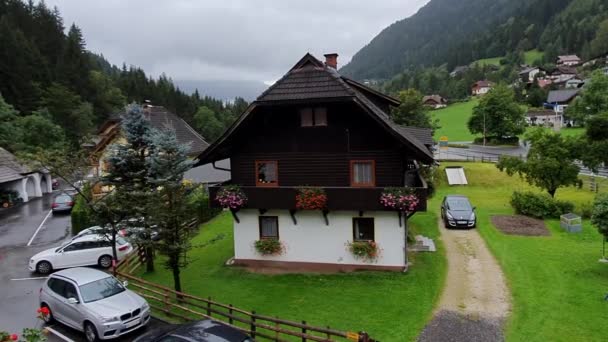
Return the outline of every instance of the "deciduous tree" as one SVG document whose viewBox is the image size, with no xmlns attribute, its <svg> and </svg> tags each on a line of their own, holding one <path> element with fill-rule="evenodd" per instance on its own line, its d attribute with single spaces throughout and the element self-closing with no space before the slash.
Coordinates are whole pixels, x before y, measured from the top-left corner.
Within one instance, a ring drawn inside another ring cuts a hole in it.
<svg viewBox="0 0 608 342">
<path fill-rule="evenodd" d="M 401 103 L 398 107 L 393 109 L 391 116 L 394 122 L 400 125 L 428 128 L 435 130 L 439 128 L 438 120 L 433 121 L 422 101 L 423 97 L 421 93 L 415 89 L 409 89 L 399 92 L 398 97 Z"/>
</svg>

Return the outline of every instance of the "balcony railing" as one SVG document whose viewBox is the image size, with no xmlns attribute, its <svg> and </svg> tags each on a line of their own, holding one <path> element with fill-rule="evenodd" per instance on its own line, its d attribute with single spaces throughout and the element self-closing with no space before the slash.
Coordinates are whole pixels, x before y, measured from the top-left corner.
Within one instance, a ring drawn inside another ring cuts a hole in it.
<svg viewBox="0 0 608 342">
<path fill-rule="evenodd" d="M 325 190 L 327 197 L 327 209 L 331 211 L 342 210 L 374 211 L 387 210 L 380 202 L 380 196 L 384 189 L 379 187 L 367 188 L 341 187 L 321 187 Z M 241 188 L 248 198 L 248 202 L 244 208 L 257 209 L 282 209 L 291 210 L 296 208 L 296 201 L 297 189 L 302 187 L 266 187 L 244 186 Z M 420 200 L 418 211 L 426 211 L 427 205 L 427 198 L 428 188 L 414 188 L 416 193 Z M 221 186 L 211 186 L 209 189 L 211 199 L 214 199 Z M 219 207 L 218 203 L 212 200 L 211 205 L 215 207 Z"/>
</svg>

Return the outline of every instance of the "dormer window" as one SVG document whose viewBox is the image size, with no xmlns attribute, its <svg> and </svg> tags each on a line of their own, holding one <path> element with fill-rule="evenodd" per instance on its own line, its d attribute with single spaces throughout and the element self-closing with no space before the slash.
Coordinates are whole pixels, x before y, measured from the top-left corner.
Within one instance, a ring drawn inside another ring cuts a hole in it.
<svg viewBox="0 0 608 342">
<path fill-rule="evenodd" d="M 274 186 L 278 186 L 278 165 L 277 161 L 256 161 L 256 186 L 266 186 L 270 187 Z"/>
<path fill-rule="evenodd" d="M 327 126 L 327 111 L 326 107 L 318 107 L 312 108 L 308 107 L 306 108 L 302 108 L 300 111 L 301 127 L 320 127 Z"/>
</svg>

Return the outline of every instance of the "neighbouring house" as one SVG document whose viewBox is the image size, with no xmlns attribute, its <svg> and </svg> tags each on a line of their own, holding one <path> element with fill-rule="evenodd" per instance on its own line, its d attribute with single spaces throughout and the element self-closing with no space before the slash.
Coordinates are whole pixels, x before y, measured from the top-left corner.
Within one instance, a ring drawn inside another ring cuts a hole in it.
<svg viewBox="0 0 608 342">
<path fill-rule="evenodd" d="M 549 78 L 541 78 L 543 79 L 538 79 L 538 81 L 537 81 L 540 88 L 544 88 L 543 89 L 553 84 L 553 81 Z"/>
<path fill-rule="evenodd" d="M 558 56 L 557 63 L 555 64 L 559 65 L 572 66 L 576 66 L 580 64 L 582 60 L 576 55 L 565 55 L 561 56 Z"/>
<path fill-rule="evenodd" d="M 466 65 L 462 66 L 459 66 L 455 67 L 453 71 L 450 74 L 451 77 L 456 77 L 466 72 L 470 69 L 470 67 Z"/>
<path fill-rule="evenodd" d="M 576 89 L 570 89 L 554 90 L 549 92 L 546 105 L 548 107 L 552 107 L 555 113 L 564 114 L 566 109 L 578 95 L 581 89 Z"/>
<path fill-rule="evenodd" d="M 423 99 L 423 104 L 434 109 L 444 108 L 448 106 L 447 105 L 448 101 L 446 99 L 439 95 L 430 95 L 428 96 L 424 96 Z"/>
<path fill-rule="evenodd" d="M 566 89 L 574 89 L 583 87 L 585 83 L 585 80 L 579 79 L 578 77 L 574 77 L 564 82 L 563 86 L 565 90 Z"/>
<path fill-rule="evenodd" d="M 557 84 L 564 83 L 569 80 L 578 77 L 578 74 L 576 69 L 572 67 L 561 65 L 563 66 L 558 66 L 553 70 L 548 75 L 551 80 L 553 84 Z"/>
<path fill-rule="evenodd" d="M 472 87 L 472 95 L 477 96 L 483 95 L 487 93 L 492 89 L 494 83 L 484 80 L 481 81 L 477 81 Z"/>
<path fill-rule="evenodd" d="M 542 75 L 541 73 L 544 73 L 544 70 L 538 67 L 526 67 L 519 72 L 519 76 L 522 82 L 526 83 L 530 83 L 534 82 L 535 78 Z"/>
<path fill-rule="evenodd" d="M 428 188 L 419 171 L 422 166 L 434 164 L 431 130 L 399 126 L 392 121 L 388 114 L 391 108 L 399 105 L 399 101 L 337 73 L 337 54 L 327 54 L 324 63 L 307 53 L 279 80 L 259 96 L 224 134 L 200 155 L 198 166 L 230 158 L 231 181 L 209 188 L 213 206 L 230 206 L 234 219 L 234 264 L 255 268 L 262 267 L 282 268 L 291 271 L 349 271 L 361 269 L 404 271 L 408 268 L 407 235 L 407 217 L 417 211 L 425 211 Z M 408 193 L 400 202 L 381 202 L 381 198 L 397 191 Z"/>
<path fill-rule="evenodd" d="M 50 175 L 47 171 L 41 170 L 34 170 L 18 161 L 16 157 L 5 149 L 0 147 L 0 193 L 4 193 L 13 192 L 17 194 L 22 201 L 27 202 L 32 199 L 37 197 L 41 197 L 45 194 L 52 192 L 52 180 Z"/>
<path fill-rule="evenodd" d="M 178 142 L 189 146 L 188 154 L 192 159 L 199 155 L 209 145 L 202 136 L 198 133 L 182 119 L 162 106 L 154 106 L 146 103 L 143 107 L 144 116 L 150 123 L 152 127 L 161 130 L 172 130 L 175 132 Z M 97 135 L 92 138 L 91 141 L 82 146 L 89 149 L 92 166 L 89 178 L 98 178 L 104 174 L 108 166 L 106 160 L 108 151 L 108 147 L 115 143 L 120 143 L 124 140 L 121 127 L 121 114 L 117 114 L 108 119 L 100 128 Z M 96 195 L 108 190 L 99 185 L 92 190 Z"/>
<path fill-rule="evenodd" d="M 530 109 L 526 114 L 525 119 L 528 125 L 554 127 L 558 123 L 563 124 L 563 117 L 562 113 L 557 113 L 553 110 L 547 109 Z"/>
</svg>

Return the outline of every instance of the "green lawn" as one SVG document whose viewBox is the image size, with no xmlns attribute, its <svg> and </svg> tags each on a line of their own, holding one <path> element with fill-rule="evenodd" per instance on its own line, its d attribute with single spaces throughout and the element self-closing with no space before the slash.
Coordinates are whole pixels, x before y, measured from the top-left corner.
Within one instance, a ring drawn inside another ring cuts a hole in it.
<svg viewBox="0 0 608 342">
<path fill-rule="evenodd" d="M 544 53 L 535 49 L 534 50 L 530 50 L 524 53 L 524 61 L 526 64 L 531 65 L 536 61 L 542 59 Z M 500 62 L 505 56 L 496 57 L 490 58 L 480 59 L 470 64 L 477 64 L 481 66 L 492 65 L 500 66 Z"/>
<path fill-rule="evenodd" d="M 431 317 L 433 308 L 440 295 L 446 272 L 446 264 L 443 247 L 439 244 L 439 253 L 415 254 L 411 256 L 414 265 L 408 273 L 361 272 L 348 274 L 320 275 L 316 274 L 268 275 L 254 274 L 232 267 L 224 266 L 224 262 L 233 256 L 232 216 L 225 213 L 201 227 L 201 231 L 193 240 L 194 245 L 201 244 L 223 233 L 225 238 L 214 244 L 192 250 L 189 256 L 192 262 L 182 273 L 185 292 L 200 296 L 208 297 L 262 314 L 294 320 L 305 320 L 310 324 L 354 331 L 365 330 L 374 338 L 384 341 L 413 341 Z M 410 223 L 415 231 L 434 238 L 438 237 L 435 213 L 416 214 Z M 156 272 L 142 275 L 145 279 L 172 287 L 172 277 L 158 261 Z M 314 245 L 309 251 L 314 254 Z"/>
<path fill-rule="evenodd" d="M 575 127 L 577 128 L 562 128 L 559 133 L 563 136 L 570 137 L 575 137 L 583 135 L 585 133 L 585 129 L 583 128 Z M 526 132 L 533 130 L 538 127 L 529 126 L 528 128 L 527 126 Z"/>
<path fill-rule="evenodd" d="M 446 194 L 455 193 L 467 195 L 478 208 L 478 230 L 501 265 L 506 274 L 513 298 L 513 311 L 507 323 L 506 336 L 508 341 L 604 341 L 608 335 L 608 303 L 602 299 L 608 290 L 608 265 L 597 263 L 601 254 L 601 237 L 586 219 L 583 234 L 569 234 L 562 231 L 557 220 L 546 221 L 552 234 L 548 237 L 521 237 L 505 235 L 496 230 L 490 222 L 490 216 L 496 214 L 509 214 L 513 212 L 509 204 L 510 195 L 515 190 L 531 190 L 529 186 L 517 177 L 509 177 L 499 172 L 493 164 L 476 164 L 458 163 L 464 165 L 470 185 L 465 187 L 450 188 L 444 185 L 439 187 L 437 196 L 429 203 L 429 208 L 438 208 L 440 199 Z M 579 205 L 593 200 L 594 196 L 590 191 L 586 177 L 582 189 L 572 188 L 560 189 L 557 193 L 558 198 L 572 201 Z M 603 179 L 599 189 L 608 190 L 607 180 Z"/>
<path fill-rule="evenodd" d="M 441 128 L 435 131 L 434 139 L 438 141 L 441 136 L 447 136 L 450 142 L 459 142 L 472 141 L 476 137 L 469 132 L 467 125 L 468 120 L 472 114 L 473 109 L 478 103 L 478 99 L 472 99 L 471 101 L 452 104 L 445 108 L 431 112 L 433 118 L 439 119 Z"/>
</svg>

